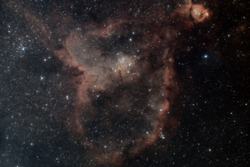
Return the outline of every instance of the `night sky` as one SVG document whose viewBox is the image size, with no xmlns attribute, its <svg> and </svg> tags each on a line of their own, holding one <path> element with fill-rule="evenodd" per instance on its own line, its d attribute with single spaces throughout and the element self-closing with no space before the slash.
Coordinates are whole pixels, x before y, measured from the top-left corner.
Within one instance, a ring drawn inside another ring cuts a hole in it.
<svg viewBox="0 0 250 167">
<path fill-rule="evenodd" d="M 250 3 L 246 0 L 191 0 L 106 0 L 0 0 L 0 167 L 121 167 L 125 166 L 144 167 L 201 167 L 211 166 L 246 167 L 250 166 L 250 47 Z"/>
</svg>

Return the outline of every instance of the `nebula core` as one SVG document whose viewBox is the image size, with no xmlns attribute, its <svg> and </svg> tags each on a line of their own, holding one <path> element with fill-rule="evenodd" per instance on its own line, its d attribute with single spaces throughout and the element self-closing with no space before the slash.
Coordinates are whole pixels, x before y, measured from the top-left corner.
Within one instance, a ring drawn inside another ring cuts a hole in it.
<svg viewBox="0 0 250 167">
<path fill-rule="evenodd" d="M 61 114 L 60 121 L 64 122 L 65 127 L 68 131 L 71 141 L 79 144 L 79 150 L 82 150 L 82 156 L 87 156 L 92 159 L 92 164 L 113 165 L 122 165 L 127 159 L 138 155 L 146 149 L 155 148 L 163 141 L 166 150 L 168 140 L 172 135 L 171 131 L 178 125 L 178 118 L 171 113 L 171 106 L 180 90 L 180 85 L 175 73 L 173 54 L 176 48 L 180 45 L 178 37 L 183 31 L 194 28 L 197 24 L 201 24 L 211 17 L 211 13 L 201 4 L 193 4 L 189 2 L 183 2 L 170 14 L 164 14 L 161 4 L 153 6 L 147 1 L 144 12 L 139 13 L 125 9 L 120 11 L 118 15 L 113 15 L 100 21 L 76 22 L 69 15 L 63 16 L 56 11 L 45 17 L 41 17 L 24 3 L 16 1 L 6 1 L 5 5 L 26 20 L 27 26 L 49 52 L 63 63 L 62 69 L 67 73 L 66 78 L 71 94 L 62 98 L 65 102 L 72 101 L 68 112 Z"/>
</svg>

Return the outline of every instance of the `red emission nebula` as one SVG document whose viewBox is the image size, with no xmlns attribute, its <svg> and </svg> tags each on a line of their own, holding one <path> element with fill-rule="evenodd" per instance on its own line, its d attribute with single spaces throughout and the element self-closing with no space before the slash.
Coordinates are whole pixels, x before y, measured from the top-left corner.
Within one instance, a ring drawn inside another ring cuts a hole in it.
<svg viewBox="0 0 250 167">
<path fill-rule="evenodd" d="M 69 112 L 61 114 L 60 121 L 64 122 L 65 128 L 69 133 L 70 139 L 73 143 L 78 143 L 83 156 L 91 158 L 93 163 L 108 165 L 122 165 L 126 159 L 139 155 L 146 149 L 156 149 L 160 144 L 166 145 L 160 149 L 166 149 L 171 134 L 168 129 L 174 129 L 177 125 L 178 117 L 172 116 L 171 107 L 180 87 L 177 81 L 174 66 L 173 52 L 178 45 L 177 34 L 184 30 L 189 30 L 209 19 L 211 14 L 202 4 L 183 3 L 169 15 L 164 15 L 160 5 L 148 8 L 148 12 L 138 13 L 124 10 L 118 15 L 113 15 L 100 22 L 74 22 L 70 16 L 63 16 L 56 12 L 46 17 L 41 17 L 23 3 L 16 1 L 6 1 L 6 6 L 26 20 L 27 26 L 31 31 L 48 50 L 63 63 L 63 69 L 70 74 L 66 75 L 71 95 L 64 97 L 64 101 L 71 100 L 72 106 Z"/>
</svg>

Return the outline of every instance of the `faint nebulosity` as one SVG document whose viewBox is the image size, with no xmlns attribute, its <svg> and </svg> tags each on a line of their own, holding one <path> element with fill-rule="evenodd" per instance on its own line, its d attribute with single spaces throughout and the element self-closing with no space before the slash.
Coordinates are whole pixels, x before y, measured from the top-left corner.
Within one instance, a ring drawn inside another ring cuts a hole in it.
<svg viewBox="0 0 250 167">
<path fill-rule="evenodd" d="M 0 166 L 10 167 L 56 166 L 60 167 L 85 166 L 178 166 L 249 166 L 250 151 L 249 140 L 249 68 L 249 40 L 250 33 L 249 2 L 241 0 L 229 2 L 223 1 L 179 0 L 129 1 L 54 0 L 1 0 L 0 49 L 1 87 L 0 96 Z"/>
</svg>

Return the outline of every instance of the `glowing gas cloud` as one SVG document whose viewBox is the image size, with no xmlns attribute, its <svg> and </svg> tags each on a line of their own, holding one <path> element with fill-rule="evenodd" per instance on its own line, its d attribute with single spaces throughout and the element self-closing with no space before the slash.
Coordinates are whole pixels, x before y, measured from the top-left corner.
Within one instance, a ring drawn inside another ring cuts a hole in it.
<svg viewBox="0 0 250 167">
<path fill-rule="evenodd" d="M 63 69 L 72 72 L 68 76 L 68 82 L 73 93 L 68 98 L 74 99 L 74 105 L 68 113 L 62 113 L 61 121 L 65 122 L 65 128 L 69 131 L 72 142 L 77 142 L 84 155 L 93 159 L 93 163 L 108 165 L 121 165 L 128 158 L 138 155 L 147 148 L 154 147 L 162 140 L 166 140 L 172 136 L 167 129 L 176 127 L 179 118 L 171 116 L 171 105 L 179 90 L 179 86 L 175 75 L 173 53 L 178 44 L 177 35 L 183 30 L 190 29 L 203 22 L 210 17 L 209 11 L 203 5 L 190 3 L 183 4 L 170 15 L 163 14 L 162 4 L 158 4 L 138 14 L 124 10 L 118 15 L 113 15 L 108 18 L 98 22 L 74 22 L 70 15 L 61 17 L 60 12 L 44 17 L 38 16 L 36 12 L 17 1 L 6 1 L 6 6 L 25 18 L 27 26 L 46 48 L 64 64 Z"/>
</svg>

